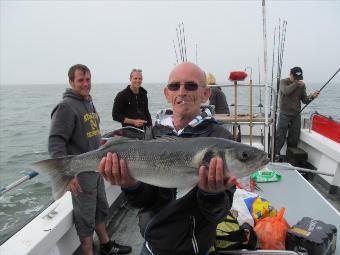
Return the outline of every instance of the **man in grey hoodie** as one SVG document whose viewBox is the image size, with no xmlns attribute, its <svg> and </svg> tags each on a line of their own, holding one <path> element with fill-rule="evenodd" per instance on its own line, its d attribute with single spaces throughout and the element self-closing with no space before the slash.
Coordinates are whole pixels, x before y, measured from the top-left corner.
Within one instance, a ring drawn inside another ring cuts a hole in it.
<svg viewBox="0 0 340 255">
<path fill-rule="evenodd" d="M 63 95 L 63 99 L 53 110 L 51 116 L 52 120 L 51 125 L 48 144 L 48 149 L 51 157 L 55 158 L 64 156 L 81 154 L 96 149 L 100 146 L 101 133 L 99 127 L 100 120 L 94 106 L 90 95 L 91 85 L 91 71 L 84 65 L 78 64 L 71 67 L 68 72 L 70 88 L 66 89 Z M 73 178 L 69 186 L 72 196 L 73 207 L 75 226 L 80 239 L 82 248 L 85 255 L 93 255 L 93 234 L 95 230 L 101 243 L 100 248 L 101 254 L 125 254 L 131 252 L 131 247 L 122 245 L 110 240 L 105 227 L 105 220 L 108 213 L 108 204 L 105 191 L 104 181 L 100 174 L 96 172 L 84 172 Z"/>
</svg>

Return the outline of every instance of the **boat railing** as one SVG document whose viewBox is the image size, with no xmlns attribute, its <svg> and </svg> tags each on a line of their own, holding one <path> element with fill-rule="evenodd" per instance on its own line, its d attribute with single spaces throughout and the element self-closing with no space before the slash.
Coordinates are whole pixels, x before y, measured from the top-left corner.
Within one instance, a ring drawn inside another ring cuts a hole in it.
<svg viewBox="0 0 340 255">
<path fill-rule="evenodd" d="M 252 88 L 254 87 L 263 88 L 267 87 L 263 84 L 253 84 L 250 80 L 250 84 L 237 84 L 239 83 L 230 84 L 208 85 L 210 87 L 219 87 L 234 88 L 234 102 L 229 105 L 234 107 L 234 113 L 229 115 L 223 114 L 215 114 L 215 118 L 221 122 L 225 124 L 229 124 L 233 126 L 232 131 L 235 141 L 237 137 L 237 127 L 240 125 L 249 125 L 249 144 L 252 145 L 253 137 L 253 125 L 263 125 L 264 135 L 263 144 L 265 149 L 270 155 L 273 162 L 274 156 L 275 133 L 274 131 L 276 123 L 275 122 L 276 118 L 277 92 L 273 86 L 267 86 L 271 91 L 272 98 L 271 103 L 269 107 L 269 111 L 268 116 L 263 115 L 261 110 L 263 106 L 261 102 L 257 105 L 253 105 L 253 97 Z M 242 87 L 246 88 L 249 87 L 249 104 L 238 104 L 237 101 L 238 95 L 237 88 Z M 238 106 L 249 106 L 249 114 L 238 114 L 237 109 Z M 260 108 L 260 113 L 253 114 L 253 107 Z"/>
<path fill-rule="evenodd" d="M 267 87 L 270 89 L 274 99 L 272 103 L 269 107 L 270 111 L 269 116 L 270 117 L 275 110 L 275 104 L 278 102 L 275 102 L 276 97 L 277 93 L 276 89 L 272 87 Z M 265 88 L 265 85 L 261 84 L 251 84 L 253 85 L 247 84 L 237 84 L 237 87 L 252 87 Z M 208 85 L 208 87 L 220 87 L 233 88 L 236 86 L 233 84 L 222 84 L 220 85 Z M 248 104 L 236 104 L 234 102 L 229 105 L 231 106 L 251 106 Z M 251 107 L 256 107 L 260 108 L 264 107 L 261 102 L 257 105 L 252 104 Z M 234 95 L 235 99 L 237 96 L 237 92 L 236 90 L 236 95 Z"/>
<path fill-rule="evenodd" d="M 217 85 L 207 85 L 210 87 L 234 87 L 234 84 L 219 84 Z M 251 86 L 256 87 L 261 87 L 265 88 L 265 85 L 263 84 L 252 84 Z M 250 87 L 250 85 L 251 84 L 239 84 L 238 82 L 237 86 L 240 87 Z"/>
</svg>

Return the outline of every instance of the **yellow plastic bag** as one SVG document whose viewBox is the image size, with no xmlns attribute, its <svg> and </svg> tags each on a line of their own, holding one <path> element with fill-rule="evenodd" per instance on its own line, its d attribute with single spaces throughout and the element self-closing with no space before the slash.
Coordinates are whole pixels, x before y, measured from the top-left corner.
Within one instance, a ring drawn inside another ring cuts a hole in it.
<svg viewBox="0 0 340 255">
<path fill-rule="evenodd" d="M 233 200 L 232 210 L 237 211 L 238 213 L 237 219 L 240 225 L 246 222 L 252 226 L 254 226 L 257 221 L 261 219 L 266 217 L 271 216 L 271 217 L 276 215 L 277 211 L 272 205 L 269 201 L 255 193 L 250 192 L 242 189 L 236 189 Z"/>
</svg>

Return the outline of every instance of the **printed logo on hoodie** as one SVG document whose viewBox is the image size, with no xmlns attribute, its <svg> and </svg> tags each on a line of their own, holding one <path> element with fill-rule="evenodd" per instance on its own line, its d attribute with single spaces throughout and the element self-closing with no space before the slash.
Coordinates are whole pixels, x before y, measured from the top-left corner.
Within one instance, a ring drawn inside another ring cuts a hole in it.
<svg viewBox="0 0 340 255">
<path fill-rule="evenodd" d="M 87 132 L 86 134 L 88 138 L 90 138 L 96 136 L 101 136 L 100 131 L 98 127 L 97 120 L 98 118 L 97 113 L 86 113 L 83 118 L 85 125 L 88 121 L 90 123 L 91 131 Z"/>
</svg>

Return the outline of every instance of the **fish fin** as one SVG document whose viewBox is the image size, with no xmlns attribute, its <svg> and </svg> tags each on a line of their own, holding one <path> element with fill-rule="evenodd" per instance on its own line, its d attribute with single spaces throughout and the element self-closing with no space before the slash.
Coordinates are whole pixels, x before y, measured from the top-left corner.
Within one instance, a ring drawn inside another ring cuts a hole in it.
<svg viewBox="0 0 340 255">
<path fill-rule="evenodd" d="M 122 144 L 130 142 L 134 142 L 138 140 L 136 139 L 134 139 L 121 136 L 114 136 L 116 137 L 112 137 L 108 138 L 106 143 L 99 148 L 99 150 L 104 150 L 114 144 Z"/>
<path fill-rule="evenodd" d="M 150 136 L 149 134 L 151 134 L 151 140 L 152 138 L 152 132 L 151 127 L 146 127 L 146 129 L 144 130 L 131 126 L 125 126 L 118 129 L 116 129 L 103 135 L 102 134 L 102 139 L 106 140 L 109 138 L 116 136 L 124 137 L 133 139 L 144 140 L 150 140 L 146 138 Z M 150 128 L 150 132 L 149 130 Z"/>
<path fill-rule="evenodd" d="M 74 177 L 75 176 L 61 176 L 61 178 L 53 180 L 52 181 L 52 194 L 55 200 L 56 200 L 63 196 L 69 189 L 69 184 Z"/>
<path fill-rule="evenodd" d="M 123 131 L 127 130 L 130 131 L 137 133 L 144 133 L 144 130 L 142 130 L 138 128 L 131 126 L 126 126 L 119 128 L 112 131 L 106 133 L 102 135 L 102 138 L 109 138 L 117 136 L 124 137 Z"/>
<path fill-rule="evenodd" d="M 149 128 L 148 125 L 145 129 L 144 138 L 144 140 L 152 140 L 154 139 L 151 125 Z"/>
<path fill-rule="evenodd" d="M 153 141 L 160 142 L 169 142 L 180 141 L 185 139 L 187 139 L 182 137 L 172 136 L 165 135 L 163 136 L 158 137 L 156 136 L 154 140 L 153 138 Z"/>
<path fill-rule="evenodd" d="M 62 157 L 54 159 L 49 159 L 33 163 L 30 168 L 37 171 L 40 173 L 47 173 L 52 181 L 52 193 L 55 200 L 59 199 L 68 189 L 69 182 L 75 177 L 67 174 L 68 170 L 69 172 L 68 161 L 75 156 L 65 156 L 67 157 Z"/>
<path fill-rule="evenodd" d="M 182 188 L 177 188 L 176 199 L 180 199 L 181 198 L 190 192 L 197 184 L 198 183 L 195 183 L 191 186 L 190 186 Z"/>
</svg>

